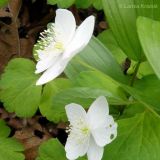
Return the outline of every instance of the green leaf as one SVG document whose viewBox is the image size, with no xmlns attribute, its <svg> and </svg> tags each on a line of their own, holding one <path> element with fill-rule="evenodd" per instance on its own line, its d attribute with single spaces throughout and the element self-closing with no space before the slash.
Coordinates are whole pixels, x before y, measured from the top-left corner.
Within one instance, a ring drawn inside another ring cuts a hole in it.
<svg viewBox="0 0 160 160">
<path fill-rule="evenodd" d="M 94 38 L 92 38 L 92 39 L 87 47 L 71 61 L 65 71 L 66 74 L 69 78 L 74 80 L 74 79 L 81 71 L 92 70 L 96 69 L 97 70 L 106 74 L 116 80 L 124 83 L 126 82 L 126 78 L 124 75 L 120 66 L 116 61 L 109 51 L 98 39 Z"/>
<path fill-rule="evenodd" d="M 21 152 L 24 150 L 21 144 L 19 144 L 16 140 L 11 138 L 6 138 L 9 136 L 10 132 L 10 130 L 8 126 L 6 126 L 4 121 L 0 120 L 0 160 L 23 160 L 25 159 L 23 154 Z"/>
<path fill-rule="evenodd" d="M 102 4 L 102 0 L 94 0 L 93 5 L 97 10 L 101 10 L 103 8 Z"/>
<path fill-rule="evenodd" d="M 56 159 L 62 160 L 66 160 L 66 156 L 65 153 L 64 148 L 60 142 L 56 139 L 52 139 L 48 140 L 47 142 L 45 142 L 40 146 L 39 151 L 39 157 L 35 160 L 58 160 Z"/>
<path fill-rule="evenodd" d="M 87 160 L 87 158 L 85 157 L 81 157 L 76 160 Z"/>
<path fill-rule="evenodd" d="M 70 81 L 66 79 L 59 79 L 61 78 L 57 79 L 46 84 L 43 90 L 43 92 L 40 104 L 40 112 L 41 112 L 43 116 L 47 117 L 48 120 L 55 122 L 60 121 L 58 120 L 62 117 L 63 120 L 63 117 L 61 115 L 61 110 L 62 110 L 64 114 L 64 108 L 63 104 L 62 106 L 57 106 L 57 108 L 55 107 L 54 106 L 55 103 L 53 99 L 56 94 L 57 94 L 63 90 L 64 90 L 71 87 L 72 85 Z"/>
<path fill-rule="evenodd" d="M 138 16 L 152 17 L 156 20 L 160 20 L 160 1 L 155 1 L 141 0 L 142 1 L 136 0 L 102 0 L 105 13 L 111 29 L 119 45 L 127 56 L 131 59 L 135 60 L 139 60 L 142 59 L 142 51 L 138 37 L 137 33 L 136 24 L 136 20 Z"/>
<path fill-rule="evenodd" d="M 154 72 L 148 61 L 144 61 L 146 62 L 142 62 L 139 67 L 138 74 L 137 72 L 137 77 L 141 79 L 141 78 L 145 76 L 152 75 L 154 74 Z"/>
<path fill-rule="evenodd" d="M 10 1 L 8 0 L 0 0 L 0 7 L 5 7 L 3 6 L 8 5 L 6 4 Z"/>
<path fill-rule="evenodd" d="M 53 5 L 57 4 L 57 1 L 59 0 L 47 0 L 47 2 L 48 4 Z"/>
<path fill-rule="evenodd" d="M 99 96 L 103 95 L 106 96 L 110 104 L 127 104 L 128 102 L 125 97 L 123 92 L 119 89 L 118 90 L 118 85 L 114 82 L 108 80 L 104 78 L 100 78 L 99 80 L 104 81 L 102 86 L 92 86 L 95 84 L 88 86 L 87 82 L 86 81 L 86 85 L 80 85 L 80 83 L 74 86 L 73 85 L 69 80 L 65 79 L 57 79 L 45 85 L 43 92 L 41 101 L 40 106 L 40 110 L 43 116 L 45 116 L 47 119 L 56 123 L 60 121 L 67 121 L 67 119 L 65 111 L 65 105 L 69 104 L 70 103 L 77 103 L 81 105 L 85 108 L 88 108 L 93 101 Z M 105 82 L 109 82 L 112 87 L 112 90 L 111 87 L 109 92 L 109 88 L 107 87 L 104 88 Z M 78 78 L 77 81 L 79 81 Z"/>
<path fill-rule="evenodd" d="M 88 71 L 84 72 L 81 72 L 75 81 L 76 81 L 76 86 L 85 87 L 89 87 L 95 89 L 101 89 L 106 90 L 109 94 L 110 92 L 111 98 L 115 99 L 116 102 L 122 103 L 123 101 L 127 101 L 126 95 L 124 93 L 122 89 L 121 89 L 119 84 L 108 76 L 99 72 L 95 71 Z"/>
<path fill-rule="evenodd" d="M 150 64 L 158 77 L 160 78 L 160 65 L 159 61 L 160 57 L 160 22 L 152 20 L 152 19 L 147 18 L 143 17 L 139 17 L 137 21 L 137 25 L 139 37 L 145 54 Z"/>
<path fill-rule="evenodd" d="M 25 158 L 23 154 L 21 152 L 24 150 L 21 144 L 18 143 L 15 139 L 7 138 L 0 138 L 0 160 L 24 160 Z"/>
<path fill-rule="evenodd" d="M 135 82 L 134 88 L 126 85 L 121 85 L 124 89 L 127 92 L 140 102 L 144 103 L 149 107 L 158 110 L 160 110 L 160 101 L 159 97 L 160 93 L 159 87 L 160 89 L 160 80 L 154 75 L 149 75 L 151 76 L 147 76 L 138 81 Z"/>
<path fill-rule="evenodd" d="M 87 8 L 92 4 L 93 0 L 76 0 L 75 3 L 78 8 L 81 8 L 86 9 Z"/>
<path fill-rule="evenodd" d="M 134 116 L 140 113 L 143 113 L 146 109 L 146 107 L 142 104 L 138 102 L 137 103 L 126 106 L 121 117 L 119 118 L 123 119 L 121 118 L 125 119 L 123 118 L 129 118 Z"/>
<path fill-rule="evenodd" d="M 4 137 L 4 138 L 9 136 L 10 132 L 10 128 L 7 126 L 6 126 L 4 121 L 2 120 L 0 120 L 0 138 Z"/>
<path fill-rule="evenodd" d="M 57 3 L 60 8 L 68 8 L 72 5 L 74 4 L 75 0 L 58 0 L 58 3 Z"/>
<path fill-rule="evenodd" d="M 109 98 L 109 102 L 111 103 L 111 102 L 115 104 L 116 102 L 117 104 L 117 100 L 113 99 L 111 94 L 105 90 L 100 89 L 96 89 L 85 87 L 75 87 L 61 90 L 55 94 L 55 92 L 53 89 L 51 93 L 51 91 L 48 86 L 44 91 L 42 98 L 43 97 L 40 105 L 40 109 L 43 116 L 46 116 L 49 120 L 54 122 L 57 123 L 61 121 L 67 121 L 67 119 L 65 109 L 65 105 L 72 103 L 76 103 L 81 105 L 85 108 L 88 108 L 93 101 L 93 100 L 99 96 L 103 95 L 112 98 Z M 123 100 L 122 104 L 124 102 Z M 118 102 L 119 104 L 119 101 Z"/>
<path fill-rule="evenodd" d="M 58 160 L 56 159 L 62 160 L 66 160 L 66 155 L 63 145 L 56 139 L 52 139 L 48 140 L 47 142 L 45 142 L 40 146 L 39 151 L 39 155 L 37 159 L 35 160 Z M 77 160 L 86 160 L 86 158 L 84 157 L 80 157 L 82 158 L 78 158 Z"/>
<path fill-rule="evenodd" d="M 1 78 L 0 83 L 0 89 L 1 87 L 0 94 L 0 98 L 8 112 L 14 112 L 20 117 L 30 117 L 34 115 L 38 107 L 40 101 L 41 93 L 41 86 L 36 86 L 36 82 L 39 77 L 34 73 L 35 71 L 35 64 L 30 60 L 25 59 L 21 58 L 18 58 L 11 60 L 7 66 L 4 73 Z"/>
<path fill-rule="evenodd" d="M 104 160 L 108 159 L 113 160 L 156 160 L 160 159 L 160 151 L 159 153 L 160 147 L 160 127 L 159 122 L 160 124 L 160 118 L 157 116 L 153 114 L 148 111 L 145 111 L 144 113 L 137 115 L 134 117 L 126 119 L 123 119 L 118 121 L 118 136 L 112 143 L 107 146 L 106 146 L 103 159 Z"/>
<path fill-rule="evenodd" d="M 98 35 L 98 39 L 111 51 L 112 55 L 116 58 L 117 62 L 121 65 L 125 62 L 125 60 L 127 57 L 123 51 L 119 46 L 111 30 L 109 29 L 104 31 Z"/>
</svg>

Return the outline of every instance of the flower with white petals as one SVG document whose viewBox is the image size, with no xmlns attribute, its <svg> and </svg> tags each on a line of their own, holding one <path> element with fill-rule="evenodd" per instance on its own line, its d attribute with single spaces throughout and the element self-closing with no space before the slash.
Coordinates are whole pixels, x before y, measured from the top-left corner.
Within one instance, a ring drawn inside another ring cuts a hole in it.
<svg viewBox="0 0 160 160">
<path fill-rule="evenodd" d="M 117 134 L 117 123 L 115 123 L 113 117 L 109 115 L 109 110 L 107 100 L 102 96 L 101 96 L 95 100 L 91 105 L 87 113 L 86 112 L 83 107 L 77 104 L 72 103 L 70 104 L 65 107 L 67 115 L 68 118 L 70 122 L 70 126 L 68 130 L 70 132 L 65 146 L 66 155 L 69 160 L 73 160 L 85 155 L 87 152 L 88 160 L 101 160 L 103 155 L 104 146 L 110 143 L 116 138 Z"/>
<path fill-rule="evenodd" d="M 35 73 L 39 73 L 44 72 L 40 78 L 37 82 L 36 85 L 41 85 L 46 83 L 54 79 L 62 73 L 69 62 L 70 60 L 86 46 L 90 40 L 93 33 L 94 28 L 95 20 L 94 16 L 90 16 L 83 21 L 81 25 L 77 28 L 76 29 L 76 24 L 75 19 L 72 13 L 72 12 L 69 11 L 65 9 L 58 9 L 56 12 L 55 23 L 51 23 L 47 26 L 47 30 L 41 33 L 40 39 L 35 47 L 38 58 L 38 62 L 36 66 L 36 70 Z"/>
</svg>

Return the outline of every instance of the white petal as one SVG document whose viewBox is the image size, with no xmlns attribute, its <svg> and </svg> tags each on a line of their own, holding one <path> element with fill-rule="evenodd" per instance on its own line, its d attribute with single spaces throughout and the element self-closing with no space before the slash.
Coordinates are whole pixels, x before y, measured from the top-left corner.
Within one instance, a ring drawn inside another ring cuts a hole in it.
<svg viewBox="0 0 160 160">
<path fill-rule="evenodd" d="M 78 28 L 76 31 L 76 33 L 68 47 L 67 47 L 65 52 L 64 53 L 63 57 L 64 59 L 68 58 L 70 59 L 83 49 L 89 42 L 92 36 L 94 28 L 95 21 L 95 17 L 93 16 L 89 16 L 91 17 L 86 18 L 83 22 Z"/>
<path fill-rule="evenodd" d="M 66 156 L 69 160 L 77 159 L 79 157 L 84 156 L 87 152 L 89 145 L 89 139 L 91 138 L 87 137 L 81 137 L 81 139 L 78 139 L 78 137 L 70 135 L 69 136 L 68 138 L 65 146 Z"/>
<path fill-rule="evenodd" d="M 82 132 L 81 129 L 82 128 L 86 126 L 87 124 L 86 116 L 86 112 L 83 107 L 77 104 L 72 103 L 70 104 L 65 106 L 66 111 L 67 115 L 68 118 L 72 127 L 71 132 L 67 140 L 67 142 L 65 146 L 66 154 L 68 159 L 76 159 L 80 156 L 82 156 L 87 152 L 89 144 L 90 134 L 87 135 Z"/>
<path fill-rule="evenodd" d="M 91 128 L 93 129 L 103 127 L 107 124 L 107 118 L 106 118 L 109 113 L 108 103 L 105 97 L 103 96 L 101 96 L 97 98 L 91 105 L 89 109 L 87 114 Z"/>
<path fill-rule="evenodd" d="M 108 128 L 109 127 L 114 125 L 115 123 L 113 117 L 111 115 L 107 115 L 109 116 L 106 116 L 106 120 L 107 122 L 105 126 L 106 127 Z"/>
<path fill-rule="evenodd" d="M 92 134 L 95 140 L 97 145 L 103 147 L 107 144 L 108 139 L 108 135 L 107 130 L 106 128 L 97 128 L 99 129 L 92 130 Z"/>
<path fill-rule="evenodd" d="M 74 103 L 72 103 L 65 106 L 67 116 L 69 121 L 70 121 L 71 125 L 73 125 L 77 123 L 77 120 L 81 119 L 83 122 L 86 122 L 86 112 L 82 106 Z"/>
<path fill-rule="evenodd" d="M 70 10 L 62 9 L 57 9 L 56 13 L 55 22 L 55 28 L 61 31 L 62 33 L 62 38 L 64 43 L 67 44 L 70 42 L 73 37 L 74 33 L 75 35 L 76 24 L 75 19 L 72 13 L 73 12 L 68 11 Z"/>
<path fill-rule="evenodd" d="M 51 53 L 47 55 L 49 56 L 39 61 L 38 62 L 36 66 L 36 70 L 35 73 L 40 73 L 44 71 L 56 63 L 56 61 L 59 61 L 60 55 L 60 53 Z"/>
<path fill-rule="evenodd" d="M 103 147 L 98 146 L 95 142 L 93 138 L 92 139 L 91 137 L 90 142 L 89 148 L 87 153 L 88 159 L 89 160 L 101 160 L 103 156 L 103 151 L 104 151 Z"/>
<path fill-rule="evenodd" d="M 103 126 L 105 127 L 97 128 L 91 131 L 94 138 L 97 144 L 98 145 L 102 147 L 110 143 L 116 138 L 117 134 L 117 125 L 114 121 L 110 120 L 114 118 L 112 116 L 108 116 L 109 119 L 108 120 L 109 124 L 108 122 L 107 127 Z"/>
<path fill-rule="evenodd" d="M 42 60 L 48 57 L 48 53 L 47 55 L 46 52 L 43 51 L 45 50 L 37 50 L 37 54 L 39 59 Z"/>
<path fill-rule="evenodd" d="M 37 82 L 36 85 L 41 85 L 46 83 L 54 79 L 60 75 L 64 70 L 68 62 L 69 61 L 64 61 L 64 60 L 62 61 L 60 60 L 57 62 L 52 66 L 44 72 Z"/>
<path fill-rule="evenodd" d="M 117 123 L 112 124 L 112 127 L 108 128 L 107 127 L 108 133 L 110 136 L 110 141 L 108 141 L 108 144 L 112 142 L 117 136 Z M 110 133 L 109 134 L 109 132 L 110 132 Z"/>
</svg>

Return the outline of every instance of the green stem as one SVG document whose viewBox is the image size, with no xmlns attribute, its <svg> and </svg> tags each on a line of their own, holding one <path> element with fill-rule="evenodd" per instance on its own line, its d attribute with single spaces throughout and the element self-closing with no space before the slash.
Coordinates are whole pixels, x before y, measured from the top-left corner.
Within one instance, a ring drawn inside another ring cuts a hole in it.
<svg viewBox="0 0 160 160">
<path fill-rule="evenodd" d="M 133 86 L 138 72 L 139 67 L 141 63 L 141 61 L 139 61 L 136 66 L 133 76 L 130 83 L 130 86 Z"/>
</svg>

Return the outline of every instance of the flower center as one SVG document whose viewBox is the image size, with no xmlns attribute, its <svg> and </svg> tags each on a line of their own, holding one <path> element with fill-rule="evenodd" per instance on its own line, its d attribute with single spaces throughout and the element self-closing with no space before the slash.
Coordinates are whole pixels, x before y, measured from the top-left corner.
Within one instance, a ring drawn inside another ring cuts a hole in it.
<svg viewBox="0 0 160 160">
<path fill-rule="evenodd" d="M 88 127 L 85 127 L 81 129 L 81 132 L 86 135 L 88 135 L 90 131 Z"/>
<path fill-rule="evenodd" d="M 79 134 L 86 135 L 90 134 L 90 130 L 88 126 L 83 126 L 79 125 L 81 126 L 77 125 L 76 126 L 74 125 L 75 126 L 70 125 L 69 126 L 66 130 L 67 133 L 69 133 L 73 132 L 78 135 Z"/>
<path fill-rule="evenodd" d="M 63 50 L 64 50 L 64 47 L 62 42 L 55 42 L 54 48 L 55 47 L 56 49 Z"/>
<path fill-rule="evenodd" d="M 40 51 L 44 51 L 45 50 L 47 54 L 49 52 L 54 53 L 54 51 L 55 49 L 57 54 L 57 50 L 60 54 L 61 53 L 64 51 L 64 45 L 62 39 L 63 39 L 62 35 L 59 31 L 59 30 L 56 29 L 54 23 L 50 23 L 52 24 L 49 24 L 47 30 L 44 30 L 44 31 L 40 33 L 40 39 L 38 40 L 36 46 L 35 44 L 35 49 L 38 55 L 39 50 Z"/>
<path fill-rule="evenodd" d="M 69 132 L 69 137 L 72 139 L 76 140 L 76 141 L 78 144 L 83 143 L 88 137 L 89 139 L 90 133 L 90 129 L 86 123 L 87 122 L 85 122 L 80 119 L 76 121 L 77 122 L 73 124 L 75 125 L 69 125 L 69 126 L 66 131 L 68 134 Z"/>
</svg>

